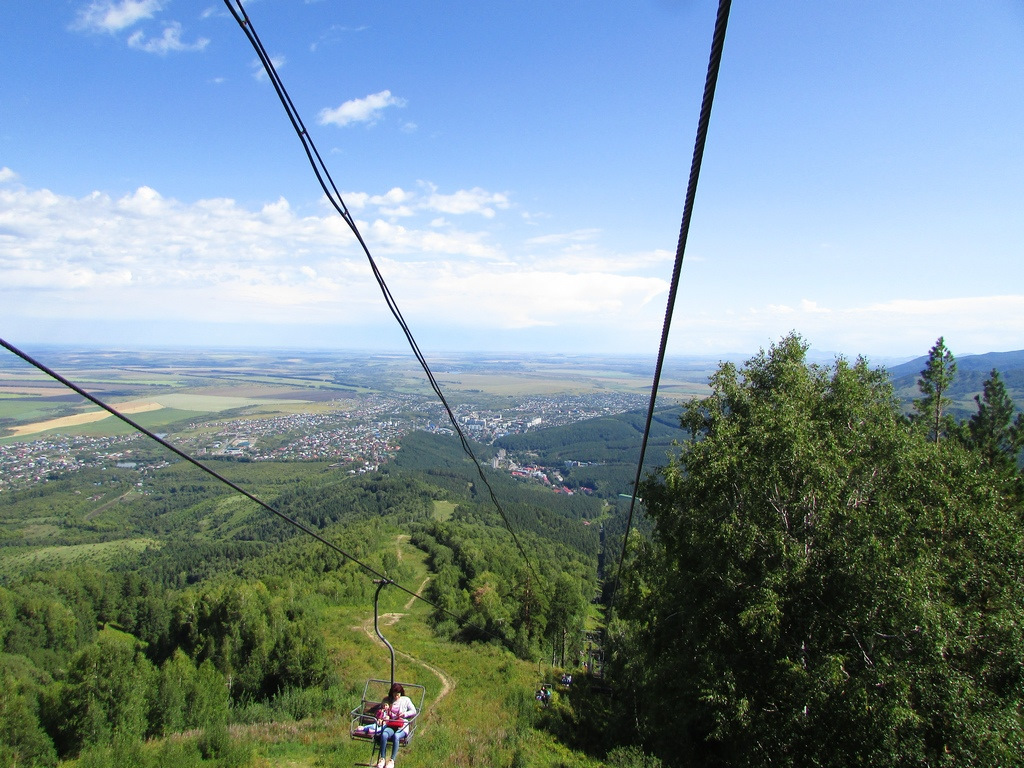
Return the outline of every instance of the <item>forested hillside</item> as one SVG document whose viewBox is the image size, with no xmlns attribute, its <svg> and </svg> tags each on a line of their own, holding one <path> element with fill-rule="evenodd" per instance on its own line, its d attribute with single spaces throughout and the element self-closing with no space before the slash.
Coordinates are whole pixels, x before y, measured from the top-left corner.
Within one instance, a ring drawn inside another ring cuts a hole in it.
<svg viewBox="0 0 1024 768">
<path fill-rule="evenodd" d="M 712 378 L 710 397 L 658 412 L 624 568 L 612 590 L 622 538 L 645 415 L 629 412 L 474 445 L 481 471 L 452 436 L 412 431 L 379 470 L 361 473 L 322 461 L 263 462 L 211 459 L 219 471 L 349 554 L 326 547 L 190 466 L 138 451 L 151 470 L 144 475 L 116 466 L 90 468 L 0 496 L 0 760 L 12 765 L 344 765 L 361 760 L 347 738 L 347 712 L 366 678 L 386 674 L 387 656 L 369 637 L 375 584 L 362 562 L 410 591 L 384 590 L 387 631 L 397 638 L 403 672 L 426 682 L 433 701 L 412 764 L 596 766 L 832 765 L 1021 764 L 1024 645 L 1024 492 L 1018 466 L 1024 431 L 1010 388 L 994 368 L 969 385 L 977 396 L 956 400 L 962 376 L 995 360 L 957 362 L 940 340 L 913 377 L 913 398 L 864 362 L 808 365 L 803 341 L 792 335 L 742 366 L 724 363 Z M 564 669 L 577 679 L 544 708 L 531 699 L 537 684 L 555 682 Z M 602 640 L 603 609 L 596 601 L 615 594 L 612 617 Z"/>
<path fill-rule="evenodd" d="M 200 728 L 195 758 L 225 764 L 247 764 L 254 753 L 229 736 L 227 728 L 345 709 L 360 681 L 341 678 L 325 644 L 324 616 L 333 607 L 372 609 L 373 581 L 360 567 L 190 467 L 174 463 L 153 475 L 143 491 L 130 485 L 128 472 L 98 472 L 0 496 L 4 513 L 3 584 L 0 590 L 0 671 L 5 684 L 0 699 L 0 753 L 8 763 L 48 765 L 80 755 L 127 754 L 143 741 Z M 400 460 L 376 473 L 353 476 L 317 463 L 283 466 L 222 462 L 218 470 L 268 499 L 281 512 L 318 531 L 354 557 L 403 584 L 411 578 L 406 562 L 396 557 L 395 541 L 404 535 L 426 552 L 432 573 L 424 595 L 437 606 L 431 621 L 442 637 L 501 644 L 524 661 L 578 654 L 590 598 L 596 593 L 597 531 L 582 522 L 601 515 L 604 505 L 596 498 L 560 496 L 520 484 L 500 473 L 490 473 L 508 519 L 530 556 L 522 559 L 474 468 L 453 439 L 414 433 L 402 446 Z"/>
<path fill-rule="evenodd" d="M 982 392 L 984 383 L 993 369 L 998 370 L 1007 389 L 1019 408 L 1024 405 L 1024 351 L 967 355 L 956 358 L 957 371 L 947 396 L 952 400 L 951 409 L 961 419 L 967 419 L 974 412 L 973 397 Z M 918 395 L 918 380 L 927 361 L 927 357 L 921 357 L 889 369 L 895 391 L 904 399 L 912 399 Z"/>
<path fill-rule="evenodd" d="M 552 464 L 568 461 L 629 463 L 631 458 L 635 468 L 636 448 L 644 432 L 646 412 L 632 412 L 615 416 L 601 417 L 567 426 L 541 430 L 525 434 L 504 437 L 495 442 L 495 447 L 516 451 L 531 451 Z M 674 440 L 679 440 L 679 407 L 663 407 L 655 411 L 649 438 L 649 446 L 656 449 L 667 450 Z"/>
<path fill-rule="evenodd" d="M 1024 675 L 1024 511 L 1017 457 L 1024 442 L 1024 428 L 996 374 L 991 374 L 968 422 L 958 424 L 948 413 L 954 359 L 939 340 L 919 375 L 924 383 L 910 419 L 903 415 L 886 374 L 841 359 L 833 366 L 807 365 L 805 342 L 791 335 L 742 366 L 723 365 L 712 379 L 713 395 L 688 405 L 682 421 L 692 437 L 642 493 L 655 526 L 651 539 L 634 539 L 610 631 L 610 677 L 617 693 L 607 721 L 637 723 L 636 744 L 678 766 L 1021 765 L 1024 760 Z"/>
<path fill-rule="evenodd" d="M 245 541 L 266 532 L 271 543 L 285 538 L 261 516 L 250 512 L 227 540 L 188 532 L 189 515 L 179 514 L 183 523 L 158 547 L 150 546 L 136 562 L 125 557 L 108 571 L 82 565 L 52 569 L 44 557 L 24 576 L 9 578 L 0 591 L 0 637 L 8 756 L 45 764 L 118 739 L 132 741 L 198 727 L 214 735 L 230 722 L 247 722 L 301 698 L 303 711 L 320 710 L 340 694 L 337 677 L 326 655 L 320 617 L 327 598 L 333 604 L 365 603 L 372 586 L 356 565 L 294 536 L 275 546 Z M 375 499 L 380 488 L 370 479 L 364 485 L 340 484 L 331 495 L 320 485 L 309 490 L 314 498 L 353 510 L 344 525 L 331 528 L 332 540 L 397 578 L 404 575 L 388 541 L 380 538 L 379 518 L 404 519 L 393 498 L 371 509 L 366 499 Z M 298 516 L 307 517 L 302 491 L 290 491 L 284 499 Z M 421 503 L 403 514 L 426 517 L 430 510 Z"/>
</svg>

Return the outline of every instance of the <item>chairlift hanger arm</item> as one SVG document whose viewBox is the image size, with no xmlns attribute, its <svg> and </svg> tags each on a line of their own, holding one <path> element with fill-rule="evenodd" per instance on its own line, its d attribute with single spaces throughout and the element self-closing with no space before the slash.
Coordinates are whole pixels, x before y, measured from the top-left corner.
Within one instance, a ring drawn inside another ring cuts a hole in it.
<svg viewBox="0 0 1024 768">
<path fill-rule="evenodd" d="M 375 595 L 374 604 L 374 629 L 376 634 L 387 647 L 390 653 L 390 685 L 394 687 L 395 681 L 395 650 L 389 641 L 384 637 L 379 628 L 378 620 L 379 616 L 379 596 L 384 587 L 392 581 L 386 579 L 374 580 L 378 585 Z"/>
</svg>

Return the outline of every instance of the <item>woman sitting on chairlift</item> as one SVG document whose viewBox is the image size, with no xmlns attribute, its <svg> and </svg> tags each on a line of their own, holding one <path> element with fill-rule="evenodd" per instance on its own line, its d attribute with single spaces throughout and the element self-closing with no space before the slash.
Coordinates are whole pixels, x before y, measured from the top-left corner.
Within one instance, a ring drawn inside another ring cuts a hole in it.
<svg viewBox="0 0 1024 768">
<path fill-rule="evenodd" d="M 378 712 L 378 732 L 380 743 L 380 750 L 377 768 L 394 768 L 395 763 L 399 750 L 400 741 L 407 735 L 409 721 L 417 715 L 416 708 L 411 699 L 405 695 L 404 687 L 399 683 L 394 683 L 391 687 L 388 696 L 384 699 Z M 391 759 L 385 760 L 388 742 L 392 745 Z"/>
</svg>

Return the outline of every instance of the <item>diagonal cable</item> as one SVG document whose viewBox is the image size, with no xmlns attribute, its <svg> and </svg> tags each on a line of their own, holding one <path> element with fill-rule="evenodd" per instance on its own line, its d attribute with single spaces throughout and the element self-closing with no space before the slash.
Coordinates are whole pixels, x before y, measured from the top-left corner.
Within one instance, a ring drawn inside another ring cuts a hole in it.
<svg viewBox="0 0 1024 768">
<path fill-rule="evenodd" d="M 446 614 L 463 626 L 471 626 L 496 639 L 500 639 L 484 627 L 468 622 L 384 575 L 297 520 L 287 515 L 157 435 L 129 417 L 56 372 L 6 340 L 0 338 L 0 345 L 26 362 L 125 423 L 179 457 L 203 471 L 260 506 L 358 565 L 369 573 L 393 585 L 410 596 L 419 600 Z"/>
<path fill-rule="evenodd" d="M 684 204 L 680 231 L 661 338 L 641 447 L 622 547 L 614 583 L 609 597 L 608 612 L 612 610 L 627 549 L 628 538 L 632 523 L 655 406 L 666 350 L 670 326 L 678 289 L 680 274 L 691 220 L 694 201 L 706 140 L 728 22 L 731 0 L 720 0 L 714 31 L 690 172 Z"/>
<path fill-rule="evenodd" d="M 387 305 L 403 332 L 432 389 L 440 400 L 460 440 L 463 450 L 473 462 L 480 478 L 488 490 L 490 498 L 512 537 L 521 555 L 535 578 L 540 579 L 485 474 L 482 467 L 419 347 L 370 251 L 305 126 L 240 0 L 223 0 L 253 47 L 271 82 L 303 147 L 318 182 L 331 204 L 353 232 L 369 264 Z"/>
</svg>

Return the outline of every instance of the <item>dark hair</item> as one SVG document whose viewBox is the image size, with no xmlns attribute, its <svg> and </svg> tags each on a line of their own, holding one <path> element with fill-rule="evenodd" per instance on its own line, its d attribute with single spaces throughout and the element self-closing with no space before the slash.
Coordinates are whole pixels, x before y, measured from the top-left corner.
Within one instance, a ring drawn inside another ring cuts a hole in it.
<svg viewBox="0 0 1024 768">
<path fill-rule="evenodd" d="M 394 683 L 391 687 L 389 692 L 389 696 L 393 697 L 397 694 L 398 696 L 402 696 L 405 694 L 404 687 L 399 683 Z"/>
</svg>

